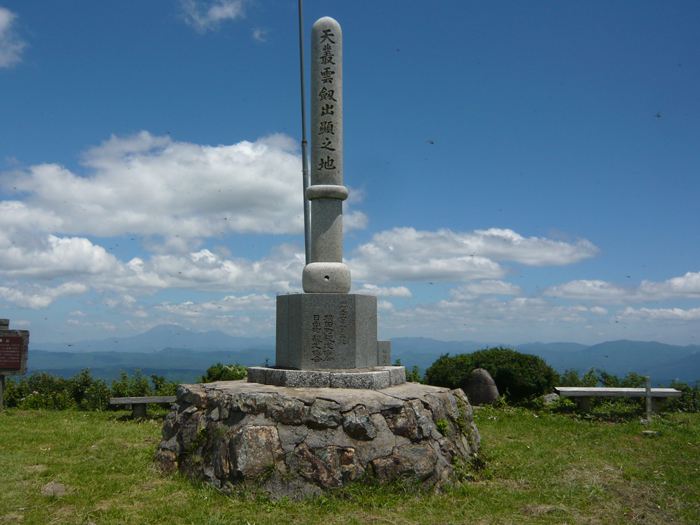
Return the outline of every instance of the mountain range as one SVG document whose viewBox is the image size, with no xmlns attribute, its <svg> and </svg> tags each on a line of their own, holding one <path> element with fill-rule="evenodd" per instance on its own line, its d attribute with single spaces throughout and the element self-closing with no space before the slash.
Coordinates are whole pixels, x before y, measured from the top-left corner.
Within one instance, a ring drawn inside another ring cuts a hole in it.
<svg viewBox="0 0 700 525">
<path fill-rule="evenodd" d="M 147 375 L 155 374 L 183 382 L 192 382 L 210 366 L 218 362 L 251 366 L 274 365 L 275 351 L 275 337 L 248 338 L 231 336 L 218 331 L 194 332 L 176 325 L 160 325 L 137 336 L 63 343 L 30 343 L 29 371 L 43 371 L 70 378 L 84 368 L 90 368 L 94 376 L 105 379 L 117 378 L 122 370 L 131 373 L 137 368 Z M 700 345 L 677 346 L 662 343 L 622 340 L 590 345 L 569 342 L 553 343 L 531 343 L 513 346 L 502 343 L 493 344 L 470 341 L 444 341 L 419 337 L 405 337 L 392 339 L 392 360 L 398 359 L 410 369 L 416 364 L 422 374 L 439 356 L 446 354 L 456 355 L 499 346 L 512 348 L 521 352 L 539 356 L 559 372 L 574 368 L 582 374 L 592 367 L 622 377 L 631 372 L 651 376 L 654 384 L 667 384 L 674 379 L 692 383 L 700 378 Z"/>
</svg>

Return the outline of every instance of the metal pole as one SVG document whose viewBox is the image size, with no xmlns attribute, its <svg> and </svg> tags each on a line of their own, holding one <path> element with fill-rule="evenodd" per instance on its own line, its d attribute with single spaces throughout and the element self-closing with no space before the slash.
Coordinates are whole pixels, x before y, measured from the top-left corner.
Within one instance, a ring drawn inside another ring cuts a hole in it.
<svg viewBox="0 0 700 525">
<path fill-rule="evenodd" d="M 0 413 L 2 413 L 3 409 L 4 397 L 5 379 L 4 375 L 0 374 Z"/>
<path fill-rule="evenodd" d="M 311 227 L 310 202 L 306 197 L 306 191 L 309 185 L 308 147 L 306 137 L 306 118 L 305 95 L 305 77 L 303 43 L 303 1 L 299 0 L 298 4 L 299 10 L 299 26 L 300 60 L 301 94 L 302 130 L 302 140 L 301 144 L 302 160 L 304 217 L 305 253 L 306 266 L 311 263 Z"/>
</svg>

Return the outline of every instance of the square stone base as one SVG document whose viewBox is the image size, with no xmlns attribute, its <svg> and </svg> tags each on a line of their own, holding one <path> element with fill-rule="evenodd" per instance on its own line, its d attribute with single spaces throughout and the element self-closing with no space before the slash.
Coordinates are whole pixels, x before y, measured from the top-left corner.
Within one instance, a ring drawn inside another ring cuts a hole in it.
<svg viewBox="0 0 700 525">
<path fill-rule="evenodd" d="M 377 297 L 355 294 L 316 293 L 316 294 L 277 295 L 276 367 L 302 370 L 349 369 L 365 369 L 377 366 Z"/>
</svg>

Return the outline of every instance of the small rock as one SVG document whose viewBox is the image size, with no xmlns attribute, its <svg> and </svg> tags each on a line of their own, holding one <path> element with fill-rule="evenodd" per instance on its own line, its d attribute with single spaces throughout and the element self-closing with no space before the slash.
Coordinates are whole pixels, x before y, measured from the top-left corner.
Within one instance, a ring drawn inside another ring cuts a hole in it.
<svg viewBox="0 0 700 525">
<path fill-rule="evenodd" d="M 52 496 L 50 495 L 61 496 L 67 494 L 67 487 L 63 484 L 51 481 L 42 487 L 42 495 Z"/>
<path fill-rule="evenodd" d="M 546 406 L 550 406 L 558 402 L 559 400 L 559 395 L 555 393 L 550 393 L 552 394 L 546 394 L 542 396 L 543 405 Z"/>
</svg>

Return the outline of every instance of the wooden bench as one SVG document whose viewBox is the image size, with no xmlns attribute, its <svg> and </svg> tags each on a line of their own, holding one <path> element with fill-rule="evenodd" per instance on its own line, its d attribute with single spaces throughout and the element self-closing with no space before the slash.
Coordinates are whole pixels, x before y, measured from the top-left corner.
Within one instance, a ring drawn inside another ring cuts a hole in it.
<svg viewBox="0 0 700 525">
<path fill-rule="evenodd" d="M 562 396 L 572 398 L 577 404 L 579 408 L 584 411 L 590 411 L 591 397 L 647 397 L 647 412 L 658 412 L 658 404 L 665 402 L 668 397 L 682 397 L 682 392 L 672 388 L 635 388 L 591 387 L 554 387 L 555 392 Z"/>
<path fill-rule="evenodd" d="M 146 410 L 147 404 L 171 403 L 176 401 L 176 396 L 153 396 L 149 397 L 128 397 L 110 398 L 109 405 L 126 405 L 132 408 L 132 417 L 137 418 L 146 417 Z"/>
</svg>

